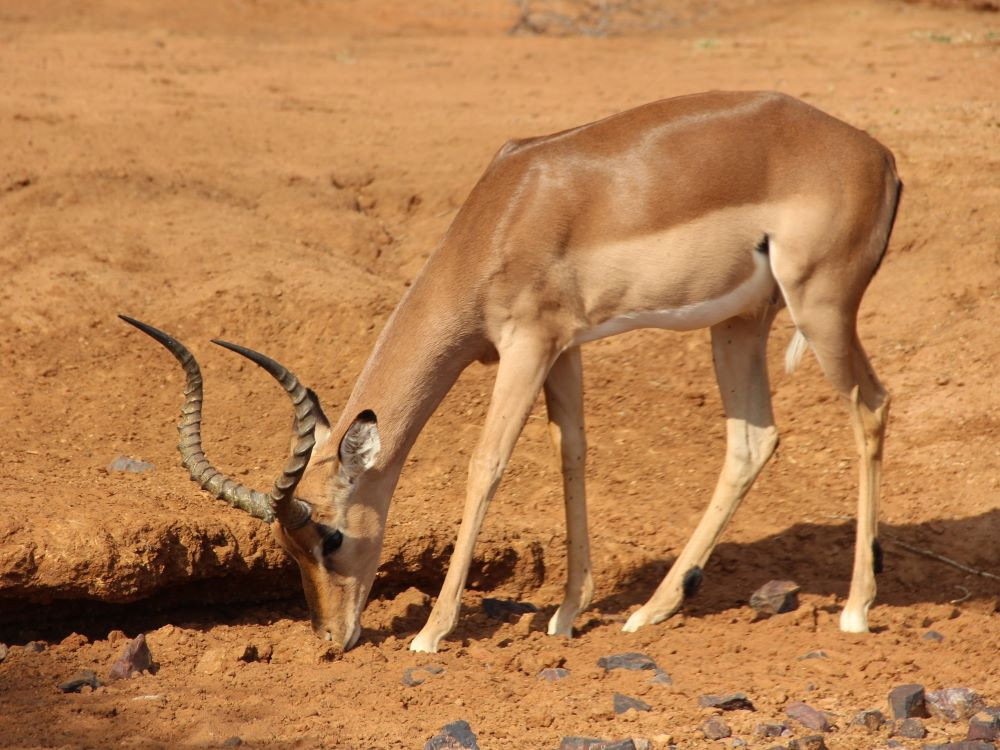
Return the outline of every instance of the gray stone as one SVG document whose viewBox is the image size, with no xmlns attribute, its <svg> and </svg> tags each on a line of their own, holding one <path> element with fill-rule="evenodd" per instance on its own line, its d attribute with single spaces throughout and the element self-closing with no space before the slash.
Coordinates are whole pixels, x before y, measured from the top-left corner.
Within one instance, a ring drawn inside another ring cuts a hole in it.
<svg viewBox="0 0 1000 750">
<path fill-rule="evenodd" d="M 668 673 L 658 668 L 657 668 L 653 677 L 648 681 L 652 684 L 672 685 L 672 678 Z"/>
<path fill-rule="evenodd" d="M 426 665 L 422 666 L 406 668 L 401 679 L 402 684 L 408 687 L 415 687 L 423 684 L 426 680 L 428 675 L 437 675 L 443 672 L 444 668 L 438 665 Z"/>
<path fill-rule="evenodd" d="M 558 681 L 566 678 L 570 676 L 570 670 L 559 667 L 542 669 L 537 676 L 537 680 L 548 681 Z"/>
<path fill-rule="evenodd" d="M 724 739 L 732 735 L 731 729 L 721 717 L 713 716 L 706 720 L 701 726 L 702 731 L 709 740 L 717 740 Z"/>
<path fill-rule="evenodd" d="M 788 746 L 789 750 L 828 750 L 822 735 L 811 735 L 798 739 L 793 739 L 789 741 Z"/>
<path fill-rule="evenodd" d="M 463 720 L 458 720 L 444 726 L 440 732 L 425 743 L 424 750 L 479 750 L 477 739 L 469 724 Z"/>
<path fill-rule="evenodd" d="M 749 605 L 760 615 L 767 616 L 792 611 L 798 608 L 798 599 L 797 595 L 800 590 L 799 585 L 791 581 L 784 581 L 772 580 L 765 584 L 752 594 Z"/>
<path fill-rule="evenodd" d="M 790 718 L 797 721 L 807 728 L 827 732 L 832 731 L 832 726 L 824 713 L 802 702 L 793 702 L 786 707 L 786 712 Z"/>
<path fill-rule="evenodd" d="M 754 711 L 755 709 L 749 698 L 743 693 L 732 693 L 734 694 L 714 695 L 703 695 L 698 698 L 698 706 L 705 708 L 717 708 L 724 711 L 741 710 L 745 710 Z"/>
<path fill-rule="evenodd" d="M 904 743 L 898 740 L 892 739 L 888 739 L 886 745 L 889 748 L 900 748 L 904 747 Z"/>
<path fill-rule="evenodd" d="M 152 655 L 146 642 L 144 634 L 139 634 L 135 639 L 129 641 L 121 655 L 112 665 L 109 675 L 111 680 L 127 679 L 138 673 L 145 671 L 152 671 L 153 664 Z"/>
<path fill-rule="evenodd" d="M 923 750 L 997 750 L 995 743 L 978 740 L 962 740 L 962 741 L 940 744 L 927 744 L 923 745 Z"/>
<path fill-rule="evenodd" d="M 243 745 L 243 740 L 238 736 L 232 736 L 223 741 L 223 747 L 237 747 Z"/>
<path fill-rule="evenodd" d="M 822 650 L 814 650 L 816 651 L 811 651 L 800 657 L 799 656 L 799 660 L 820 659 L 824 659 L 829 658 L 827 653 Z"/>
<path fill-rule="evenodd" d="M 656 670 L 657 666 L 654 660 L 644 654 L 636 652 L 630 652 L 604 657 L 600 657 L 597 661 L 598 666 L 604 668 L 607 673 L 615 669 L 636 670 Z"/>
<path fill-rule="evenodd" d="M 46 643 L 42 641 L 30 641 L 25 644 L 24 648 L 27 653 L 41 653 L 45 651 L 47 647 Z"/>
<path fill-rule="evenodd" d="M 869 732 L 877 732 L 886 722 L 885 717 L 880 710 L 865 710 L 860 712 L 852 719 L 851 724 L 856 725 L 865 726 Z"/>
<path fill-rule="evenodd" d="M 940 632 L 933 630 L 929 630 L 921 637 L 925 640 L 937 642 L 940 642 L 944 640 L 944 636 Z"/>
<path fill-rule="evenodd" d="M 888 695 L 889 705 L 893 718 L 898 719 L 927 716 L 924 686 L 917 684 L 905 684 L 892 689 Z"/>
<path fill-rule="evenodd" d="M 783 736 L 788 728 L 786 723 L 777 724 L 767 723 L 759 723 L 754 730 L 754 735 L 758 737 L 767 738 L 771 738 Z"/>
<path fill-rule="evenodd" d="M 560 743 L 559 750 L 638 750 L 632 739 L 618 740 L 611 740 L 573 736 L 566 736 Z"/>
<path fill-rule="evenodd" d="M 487 598 L 483 598 L 482 603 L 483 611 L 491 618 L 508 622 L 515 622 L 524 614 L 537 612 L 538 610 L 536 606 L 528 602 L 521 602 L 507 599 Z"/>
<path fill-rule="evenodd" d="M 152 470 L 156 467 L 151 463 L 121 455 L 111 461 L 106 468 L 107 473 L 121 472 L 126 473 L 144 473 Z"/>
<path fill-rule="evenodd" d="M 1000 709 L 997 709 L 995 713 L 988 710 L 981 711 L 973 716 L 970 720 L 967 736 L 968 740 L 995 740 L 1000 739 Z"/>
<path fill-rule="evenodd" d="M 931 715 L 951 722 L 955 722 L 969 718 L 985 706 L 981 695 L 968 688 L 948 688 L 927 693 L 925 697 L 926 708 Z"/>
<path fill-rule="evenodd" d="M 894 723 L 893 730 L 893 735 L 903 737 L 909 739 L 923 739 L 928 734 L 920 718 L 907 718 L 909 719 L 898 720 Z"/>
<path fill-rule="evenodd" d="M 613 708 L 615 714 L 623 714 L 630 710 L 634 710 L 644 712 L 651 710 L 651 706 L 643 701 L 639 699 L 624 695 L 617 692 L 613 694 Z"/>
<path fill-rule="evenodd" d="M 99 686 L 99 682 L 96 673 L 90 670 L 81 670 L 68 680 L 58 685 L 59 689 L 65 693 L 79 693 L 83 687 L 89 685 L 93 690 Z"/>
</svg>

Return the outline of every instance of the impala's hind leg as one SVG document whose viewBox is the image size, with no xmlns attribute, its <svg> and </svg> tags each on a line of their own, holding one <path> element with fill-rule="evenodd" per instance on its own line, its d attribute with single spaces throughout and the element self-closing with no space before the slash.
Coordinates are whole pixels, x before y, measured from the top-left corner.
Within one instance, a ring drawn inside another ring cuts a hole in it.
<svg viewBox="0 0 1000 750">
<path fill-rule="evenodd" d="M 804 299 L 789 301 L 789 306 L 828 379 L 848 403 L 855 441 L 860 460 L 860 479 L 855 554 L 849 597 L 840 619 L 840 629 L 846 632 L 868 632 L 867 613 L 876 596 L 875 574 L 882 571 L 882 555 L 877 536 L 879 494 L 884 436 L 888 416 L 889 396 L 875 375 L 855 330 L 855 310 L 835 312 L 825 307 L 810 307 L 808 294 Z"/>
<path fill-rule="evenodd" d="M 560 460 L 563 479 L 566 520 L 567 578 L 564 601 L 548 624 L 548 634 L 568 637 L 572 636 L 572 624 L 578 613 L 589 605 L 593 592 L 585 491 L 585 463 L 587 447 L 584 426 L 583 403 L 582 365 L 579 347 L 572 347 L 561 354 L 554 363 L 547 377 L 544 387 L 551 436 Z"/>
<path fill-rule="evenodd" d="M 727 449 L 724 465 L 712 498 L 694 533 L 667 575 L 650 600 L 629 617 L 624 629 L 631 632 L 644 625 L 661 621 L 679 609 L 685 596 L 694 593 L 700 583 L 703 568 L 727 523 L 776 447 L 778 439 L 772 412 L 766 362 L 766 342 L 771 323 L 777 308 L 769 308 L 761 318 L 732 318 L 712 328 L 712 343 L 716 374 L 727 419 Z"/>
</svg>

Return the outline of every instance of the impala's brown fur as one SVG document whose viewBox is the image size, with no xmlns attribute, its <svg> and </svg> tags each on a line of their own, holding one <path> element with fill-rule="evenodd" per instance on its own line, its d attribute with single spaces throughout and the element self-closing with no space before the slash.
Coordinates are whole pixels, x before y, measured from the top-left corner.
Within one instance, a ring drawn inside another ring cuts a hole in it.
<svg viewBox="0 0 1000 750">
<path fill-rule="evenodd" d="M 858 538 L 851 592 L 840 623 L 845 630 L 866 630 L 874 583 L 878 487 L 888 396 L 874 375 L 856 334 L 856 316 L 861 298 L 886 248 L 901 187 L 891 153 L 870 136 L 797 100 L 779 94 L 714 92 L 659 101 L 556 135 L 509 142 L 498 152 L 383 331 L 336 425 L 316 429 L 317 444 L 297 494 L 314 506 L 313 521 L 344 531 L 343 545 L 332 555 L 317 555 L 320 536 L 313 524 L 298 530 L 277 529 L 278 538 L 298 562 L 318 634 L 346 648 L 358 639 L 360 612 L 376 573 L 389 502 L 408 452 L 424 424 L 464 368 L 473 360 L 500 360 L 482 436 L 471 458 L 462 525 L 440 596 L 412 648 L 431 652 L 455 624 L 476 537 L 513 447 L 540 389 L 544 389 L 551 427 L 563 469 L 568 531 L 569 577 L 564 601 L 550 623 L 549 632 L 569 636 L 574 618 L 592 597 L 583 476 L 586 447 L 583 427 L 580 343 L 636 327 L 711 328 L 716 371 L 727 416 L 727 453 L 717 487 L 700 524 L 652 599 L 627 620 L 627 631 L 666 618 L 682 604 L 685 584 L 700 572 L 725 525 L 777 445 L 766 370 L 765 345 L 773 317 L 784 304 L 850 412 L 861 462 Z M 342 440 L 363 410 L 373 410 L 378 420 L 368 443 L 352 441 L 367 457 L 360 463 Z"/>
</svg>

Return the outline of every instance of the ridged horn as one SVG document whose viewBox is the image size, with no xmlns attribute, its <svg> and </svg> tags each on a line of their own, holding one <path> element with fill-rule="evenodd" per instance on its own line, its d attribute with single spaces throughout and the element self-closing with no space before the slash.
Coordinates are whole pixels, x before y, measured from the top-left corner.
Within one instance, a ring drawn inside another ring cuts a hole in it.
<svg viewBox="0 0 1000 750">
<path fill-rule="evenodd" d="M 194 357 L 185 346 L 168 334 L 152 326 L 124 315 L 118 315 L 121 319 L 145 333 L 167 348 L 182 366 L 186 374 L 185 397 L 178 429 L 180 436 L 178 447 L 184 467 L 189 471 L 192 480 L 215 497 L 226 500 L 230 505 L 268 523 L 276 519 L 289 528 L 299 528 L 308 521 L 311 512 L 308 504 L 298 500 L 291 500 L 291 496 L 311 453 L 313 443 L 312 428 L 299 417 L 301 399 L 295 402 L 299 439 L 292 457 L 270 494 L 260 492 L 235 481 L 213 467 L 202 450 L 200 434 L 203 393 L 203 383 L 199 365 Z M 294 477 L 294 483 L 288 488 L 288 476 Z"/>
</svg>

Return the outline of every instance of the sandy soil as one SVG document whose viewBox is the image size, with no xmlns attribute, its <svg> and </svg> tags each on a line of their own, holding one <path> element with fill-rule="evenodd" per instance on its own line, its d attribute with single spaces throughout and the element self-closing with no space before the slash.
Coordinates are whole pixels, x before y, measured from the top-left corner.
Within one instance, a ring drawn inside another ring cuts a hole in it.
<svg viewBox="0 0 1000 750">
<path fill-rule="evenodd" d="M 756 723 L 785 719 L 785 706 L 801 699 L 835 717 L 829 748 L 881 748 L 888 736 L 848 725 L 857 710 L 885 707 L 888 690 L 901 683 L 970 687 L 1000 705 L 1000 546 L 1000 403 L 996 397 L 1000 292 L 1000 17 L 957 3 L 731 1 L 615 4 L 603 15 L 576 3 L 467 0 L 442 11 L 432 2 L 226 2 L 120 0 L 12 2 L 0 6 L 0 346 L 1 428 L 0 641 L 12 647 L 0 666 L 0 744 L 4 747 L 216 747 L 236 736 L 248 747 L 418 748 L 448 721 L 467 720 L 484 748 L 555 748 L 566 735 L 655 738 L 655 746 L 724 747 L 701 736 L 698 695 L 741 690 L 758 708 L 725 716 L 735 735 L 760 748 L 780 743 L 753 737 Z M 173 361 L 114 318 L 119 310 L 153 322 L 188 342 L 202 360 L 207 390 L 205 442 L 216 464 L 265 486 L 283 459 L 289 414 L 273 382 L 207 343 L 220 334 L 282 358 L 338 412 L 382 324 L 499 143 L 592 120 L 645 101 L 710 88 L 779 88 L 866 129 L 895 151 L 906 190 L 891 248 L 861 310 L 861 335 L 894 399 L 886 462 L 882 537 L 888 555 L 869 636 L 843 635 L 835 626 L 850 574 L 856 471 L 847 415 L 810 357 L 793 377 L 779 366 L 791 325 L 780 315 L 772 339 L 772 382 L 782 443 L 709 563 L 703 588 L 679 616 L 633 635 L 620 632 L 623 619 L 648 596 L 692 530 L 721 464 L 724 430 L 706 333 L 638 332 L 589 345 L 584 352 L 590 446 L 588 473 L 597 597 L 572 642 L 543 635 L 564 579 L 560 485 L 540 406 L 530 420 L 486 524 L 460 626 L 433 658 L 406 651 L 436 592 L 460 516 L 465 464 L 483 416 L 492 369 L 470 367 L 418 441 L 394 501 L 382 570 L 357 648 L 339 657 L 310 634 L 296 577 L 263 528 L 197 492 L 176 464 L 173 429 L 181 382 Z M 83 668 L 105 678 L 127 637 L 146 632 L 158 671 L 77 694 L 63 695 L 55 685 Z M 752 590 L 770 578 L 792 578 L 803 586 L 799 611 L 757 622 L 746 605 Z M 643 650 L 672 676 L 672 685 L 648 684 L 648 673 L 602 671 L 599 656 Z M 541 609 L 510 624 L 488 619 L 479 606 L 483 596 L 526 598 Z M 157 469 L 133 476 L 103 470 L 119 453 L 149 460 Z M 964 736 L 965 724 L 931 719 L 929 742 Z M 613 714 L 614 691 L 644 699 L 651 711 Z M 979 576 L 907 550 L 902 544 L 933 551 L 995 576 Z M 418 687 L 401 684 L 406 668 L 443 666 Z M 555 683 L 537 680 L 539 669 L 562 664 L 571 676 Z M 24 646 L 33 638 L 49 643 L 40 654 Z"/>
</svg>

